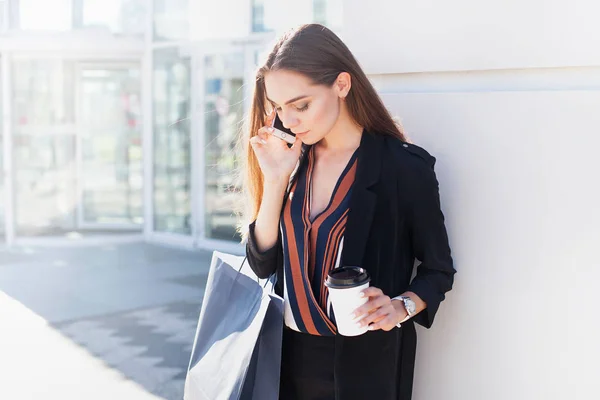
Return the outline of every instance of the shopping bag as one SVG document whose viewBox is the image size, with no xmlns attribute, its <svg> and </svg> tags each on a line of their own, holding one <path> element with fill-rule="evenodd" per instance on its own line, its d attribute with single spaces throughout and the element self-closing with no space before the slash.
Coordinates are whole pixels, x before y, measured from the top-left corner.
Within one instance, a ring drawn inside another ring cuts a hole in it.
<svg viewBox="0 0 600 400">
<path fill-rule="evenodd" d="M 214 251 L 213 255 L 185 383 L 184 400 L 277 400 L 279 396 L 279 386 L 283 324 L 283 299 L 274 293 L 274 277 L 261 282 L 250 269 L 244 258 Z"/>
</svg>

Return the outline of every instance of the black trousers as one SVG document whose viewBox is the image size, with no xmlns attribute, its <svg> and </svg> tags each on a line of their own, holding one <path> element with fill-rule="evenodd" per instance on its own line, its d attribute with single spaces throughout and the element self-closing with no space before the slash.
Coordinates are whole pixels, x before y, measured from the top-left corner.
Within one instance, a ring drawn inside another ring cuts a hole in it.
<svg viewBox="0 0 600 400">
<path fill-rule="evenodd" d="M 282 352 L 280 391 L 280 400 L 335 400 L 334 368 L 335 348 L 335 336 L 318 336 L 297 332 L 284 326 Z"/>
</svg>

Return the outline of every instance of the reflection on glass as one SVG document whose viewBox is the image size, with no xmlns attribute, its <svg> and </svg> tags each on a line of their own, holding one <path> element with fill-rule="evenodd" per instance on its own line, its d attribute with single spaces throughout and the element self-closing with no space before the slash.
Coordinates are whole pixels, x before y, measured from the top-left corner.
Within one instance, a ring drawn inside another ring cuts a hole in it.
<svg viewBox="0 0 600 400">
<path fill-rule="evenodd" d="M 75 211 L 76 207 L 75 180 L 75 135 L 40 135 L 38 136 L 21 136 L 15 137 L 14 161 L 16 166 L 15 175 L 16 200 L 15 205 L 17 234 L 32 235 L 56 233 L 75 228 Z"/>
<path fill-rule="evenodd" d="M 204 69 L 205 91 L 204 95 L 205 111 L 205 150 L 206 168 L 205 172 L 206 236 L 210 238 L 234 241 L 241 240 L 236 231 L 237 220 L 235 213 L 238 207 L 241 195 L 239 189 L 234 181 L 234 174 L 237 168 L 236 156 L 236 143 L 243 114 L 243 91 L 244 61 L 243 54 L 233 53 L 234 54 L 214 55 L 205 58 Z"/>
<path fill-rule="evenodd" d="M 279 31 L 286 30 L 293 26 L 299 25 L 308 22 L 319 23 L 325 25 L 334 30 L 341 28 L 343 0 L 304 0 L 289 2 L 283 2 L 275 0 L 251 0 L 251 26 L 252 32 Z"/>
<path fill-rule="evenodd" d="M 112 33 L 128 35 L 140 35 L 144 33 L 146 4 L 146 0 L 75 0 L 82 3 L 80 5 L 81 15 L 76 15 L 76 27 L 87 28 L 94 28 L 107 29 Z"/>
<path fill-rule="evenodd" d="M 187 39 L 189 35 L 189 26 L 190 22 L 189 13 L 189 0 L 154 0 L 154 14 L 153 18 L 154 24 L 154 39 L 159 41 L 168 40 L 176 40 Z"/>
<path fill-rule="evenodd" d="M 320 23 L 327 26 L 331 29 L 336 30 L 341 28 L 343 23 L 343 0 L 313 0 L 313 14 L 314 22 Z"/>
<path fill-rule="evenodd" d="M 21 134 L 46 133 L 50 130 L 63 133 L 67 131 L 73 135 L 74 121 L 74 63 L 69 61 L 49 60 L 35 60 L 15 60 L 13 64 L 14 68 L 14 93 L 15 97 L 13 109 L 15 121 L 15 134 Z M 44 129 L 33 129 L 44 126 Z"/>
<path fill-rule="evenodd" d="M 1 31 L 3 33 L 7 31 L 10 25 L 9 22 L 9 8 L 8 1 L 4 0 L 0 2 L 0 33 Z"/>
<path fill-rule="evenodd" d="M 81 71 L 81 112 L 82 176 L 81 184 L 83 197 L 82 209 L 83 223 L 93 223 L 142 224 L 142 153 L 141 130 L 140 89 L 139 68 L 98 69 L 86 68 Z"/>
<path fill-rule="evenodd" d="M 65 31 L 74 29 L 93 28 L 106 29 L 113 33 L 128 35 L 142 35 L 145 29 L 145 22 L 146 0 L 21 0 L 15 1 L 18 12 L 18 27 L 22 30 Z"/>
<path fill-rule="evenodd" d="M 191 203 L 190 196 L 191 174 L 191 163 L 190 154 L 191 148 L 190 125 L 190 64 L 189 59 L 182 59 L 175 50 L 166 49 L 155 51 L 154 56 L 153 76 L 154 160 L 154 184 L 153 188 L 154 204 L 154 231 L 191 234 Z"/>
<path fill-rule="evenodd" d="M 317 23 L 324 25 L 327 24 L 327 0 L 313 0 L 313 12 L 314 22 Z"/>
<path fill-rule="evenodd" d="M 73 0 L 19 0 L 18 4 L 19 28 L 23 30 L 38 30 L 61 31 L 70 30 L 72 26 L 73 17 L 72 13 L 73 9 Z"/>
<path fill-rule="evenodd" d="M 55 60 L 14 60 L 13 65 L 13 88 L 14 110 L 13 117 L 14 135 L 13 146 L 15 189 L 15 218 L 17 234 L 28 235 L 50 233 L 74 228 L 75 224 L 76 197 L 75 193 L 76 165 L 74 115 L 74 65 L 70 62 Z"/>
<path fill-rule="evenodd" d="M 252 0 L 252 32 L 263 32 L 268 30 L 271 28 L 266 26 L 265 21 L 265 0 Z"/>
</svg>

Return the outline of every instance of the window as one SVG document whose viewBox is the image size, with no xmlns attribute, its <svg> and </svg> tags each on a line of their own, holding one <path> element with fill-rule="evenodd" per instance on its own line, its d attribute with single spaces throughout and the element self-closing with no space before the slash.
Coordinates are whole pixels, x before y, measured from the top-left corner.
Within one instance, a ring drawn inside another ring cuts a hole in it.
<svg viewBox="0 0 600 400">
<path fill-rule="evenodd" d="M 268 30 L 265 24 L 265 4 L 264 0 L 252 0 L 252 32 L 263 32 Z"/>
<path fill-rule="evenodd" d="M 76 28 L 94 29 L 108 29 L 111 33 L 126 35 L 143 35 L 145 28 L 146 2 L 143 0 L 76 0 L 76 5 L 81 5 L 75 9 L 80 11 L 79 15 L 75 15 L 75 24 Z"/>
<path fill-rule="evenodd" d="M 327 4 L 326 0 L 313 0 L 313 18 L 315 23 L 319 23 L 325 25 L 327 22 Z"/>
<path fill-rule="evenodd" d="M 341 27 L 342 17 L 342 0 L 302 0 L 291 2 L 284 2 L 273 0 L 252 0 L 252 14 L 251 18 L 252 24 L 252 32 L 262 32 L 274 30 L 277 31 L 286 30 L 292 27 L 308 22 L 313 22 L 322 24 L 334 29 Z"/>
<path fill-rule="evenodd" d="M 145 22 L 146 4 L 145 0 L 105 0 L 101 1 L 93 0 L 16 0 L 17 29 L 25 30 L 52 31 L 67 31 L 75 29 L 93 29 L 106 30 L 115 34 L 132 35 L 143 35 L 145 28 Z"/>
<path fill-rule="evenodd" d="M 158 41 L 187 39 L 189 36 L 189 0 L 154 0 L 154 39 Z"/>
<path fill-rule="evenodd" d="M 25 30 L 65 31 L 72 29 L 73 13 L 72 0 L 18 0 L 18 28 Z"/>
<path fill-rule="evenodd" d="M 74 120 L 74 63 L 69 61 L 34 59 L 36 60 L 13 60 L 13 91 L 14 106 L 12 115 L 14 130 L 13 147 L 16 233 L 20 235 L 35 235 L 61 232 L 75 227 L 76 207 L 76 140 Z"/>
<path fill-rule="evenodd" d="M 204 97 L 205 127 L 204 131 L 205 171 L 205 208 L 206 234 L 208 238 L 232 241 L 239 241 L 240 239 L 236 231 L 237 220 L 236 211 L 240 203 L 240 191 L 236 181 L 237 161 L 236 144 L 239 136 L 240 124 L 243 118 L 243 101 L 244 58 L 242 53 L 232 53 L 206 56 L 204 60 L 204 83 L 205 90 Z"/>
<path fill-rule="evenodd" d="M 154 231 L 191 235 L 192 231 L 191 208 L 191 167 L 190 104 L 190 59 L 180 57 L 175 49 L 161 49 L 154 52 L 153 89 L 153 116 L 154 152 L 153 156 L 154 170 L 153 192 L 154 204 Z"/>
</svg>

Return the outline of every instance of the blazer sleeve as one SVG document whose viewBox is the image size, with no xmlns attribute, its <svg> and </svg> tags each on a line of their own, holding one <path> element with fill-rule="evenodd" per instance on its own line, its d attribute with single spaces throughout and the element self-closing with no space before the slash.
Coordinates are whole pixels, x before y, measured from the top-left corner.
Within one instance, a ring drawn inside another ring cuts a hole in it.
<svg viewBox="0 0 600 400">
<path fill-rule="evenodd" d="M 255 220 L 249 226 L 248 237 L 246 245 L 246 257 L 251 268 L 260 279 L 266 279 L 276 272 L 279 253 L 282 251 L 281 243 L 281 239 L 279 236 L 275 245 L 264 251 L 259 251 L 256 242 L 254 230 L 255 230 Z"/>
<path fill-rule="evenodd" d="M 421 163 L 415 175 L 414 190 L 409 215 L 409 225 L 413 254 L 421 263 L 417 268 L 417 272 L 408 289 L 418 295 L 427 305 L 426 309 L 415 316 L 414 321 L 427 328 L 431 327 L 436 313 L 447 292 L 452 288 L 455 272 L 447 233 L 444 222 L 445 218 L 441 210 L 439 191 L 439 185 L 434 170 L 435 158 L 431 157 L 433 161 L 429 163 Z"/>
</svg>

